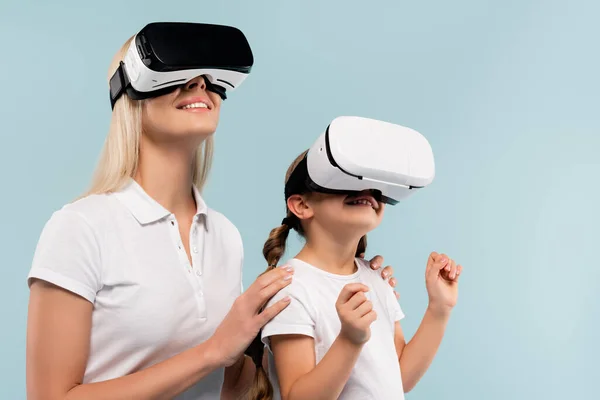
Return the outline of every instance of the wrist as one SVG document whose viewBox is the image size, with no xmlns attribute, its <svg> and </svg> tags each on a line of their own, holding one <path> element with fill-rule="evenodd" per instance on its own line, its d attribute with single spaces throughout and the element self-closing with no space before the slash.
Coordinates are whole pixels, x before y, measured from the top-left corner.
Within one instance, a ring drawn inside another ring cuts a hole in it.
<svg viewBox="0 0 600 400">
<path fill-rule="evenodd" d="M 426 312 L 436 319 L 442 320 L 446 320 L 449 318 L 452 311 L 452 307 L 442 304 L 438 304 L 434 302 L 429 302 Z"/>
<path fill-rule="evenodd" d="M 360 351 L 364 345 L 364 342 L 360 343 L 361 342 L 358 343 L 352 340 L 346 336 L 342 333 L 340 333 L 337 338 L 337 340 L 340 344 L 342 346 L 347 349 L 351 351 L 354 350 Z"/>
<path fill-rule="evenodd" d="M 209 339 L 194 348 L 200 357 L 204 359 L 207 364 L 216 369 L 221 368 L 227 367 L 226 357 L 223 354 L 221 350 L 222 346 L 220 346 L 214 338 L 215 337 L 210 337 Z"/>
</svg>

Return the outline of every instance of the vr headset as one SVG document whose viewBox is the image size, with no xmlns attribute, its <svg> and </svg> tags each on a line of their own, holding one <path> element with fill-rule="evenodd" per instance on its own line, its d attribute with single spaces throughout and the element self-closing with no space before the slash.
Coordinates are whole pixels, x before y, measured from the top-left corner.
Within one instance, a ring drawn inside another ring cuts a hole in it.
<svg viewBox="0 0 600 400">
<path fill-rule="evenodd" d="M 227 26 L 197 23 L 169 22 L 158 22 L 146 25 L 132 40 L 124 59 L 110 80 L 110 93 L 111 109 L 124 93 L 134 100 L 140 100 L 163 95 L 172 91 L 200 75 L 204 76 L 207 89 L 220 95 L 222 99 L 226 99 L 226 91 L 235 89 L 240 86 L 250 72 L 253 65 L 253 54 L 246 38 L 242 32 L 236 28 Z"/>
<path fill-rule="evenodd" d="M 364 191 L 372 191 L 377 200 L 387 204 L 394 205 L 433 182 L 435 172 L 434 158 L 431 146 L 423 135 L 409 128 L 377 120 L 354 116 L 342 116 L 333 120 L 310 148 L 305 156 L 292 173 L 285 186 L 285 201 L 292 195 L 313 192 L 354 195 Z"/>
</svg>

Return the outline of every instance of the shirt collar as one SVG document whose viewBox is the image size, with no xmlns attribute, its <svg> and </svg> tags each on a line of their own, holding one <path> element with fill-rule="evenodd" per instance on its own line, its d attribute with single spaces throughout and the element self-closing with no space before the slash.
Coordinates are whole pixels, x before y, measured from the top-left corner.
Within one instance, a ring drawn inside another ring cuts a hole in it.
<svg viewBox="0 0 600 400">
<path fill-rule="evenodd" d="M 130 179 L 129 183 L 114 195 L 119 199 L 138 221 L 141 225 L 152 223 L 171 215 L 172 213 L 147 194 L 141 186 L 134 179 Z M 193 194 L 197 205 L 197 209 L 194 219 L 197 223 L 202 216 L 206 218 L 208 208 L 197 187 L 193 184 Z M 206 220 L 204 224 L 206 228 Z"/>
</svg>

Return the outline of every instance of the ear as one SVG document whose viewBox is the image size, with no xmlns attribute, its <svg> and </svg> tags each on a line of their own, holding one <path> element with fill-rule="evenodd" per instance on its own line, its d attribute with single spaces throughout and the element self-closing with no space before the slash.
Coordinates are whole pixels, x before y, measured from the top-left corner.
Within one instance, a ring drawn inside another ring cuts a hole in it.
<svg viewBox="0 0 600 400">
<path fill-rule="evenodd" d="M 288 198 L 287 203 L 288 209 L 301 220 L 305 220 L 310 218 L 314 215 L 314 211 L 307 202 L 305 197 L 301 195 L 293 195 Z"/>
</svg>

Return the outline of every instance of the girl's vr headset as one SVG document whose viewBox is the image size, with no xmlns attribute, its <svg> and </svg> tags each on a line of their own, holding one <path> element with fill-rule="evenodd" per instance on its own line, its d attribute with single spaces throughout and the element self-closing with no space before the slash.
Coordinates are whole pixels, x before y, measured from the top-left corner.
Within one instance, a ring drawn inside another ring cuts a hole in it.
<svg viewBox="0 0 600 400">
<path fill-rule="evenodd" d="M 124 59 L 110 80 L 110 93 L 111 109 L 124 92 L 135 101 L 163 95 L 183 85 L 199 75 L 204 76 L 208 90 L 215 92 L 225 99 L 227 90 L 233 90 L 239 86 L 249 74 L 253 65 L 253 55 L 249 44 L 243 33 L 237 28 L 227 26 L 196 23 L 170 22 L 159 22 L 146 25 L 132 40 Z"/>
<path fill-rule="evenodd" d="M 295 194 L 315 192 L 352 195 L 368 190 L 374 192 L 379 201 L 393 205 L 433 182 L 435 171 L 434 159 L 431 146 L 423 135 L 409 128 L 377 120 L 353 116 L 343 116 L 334 119 L 309 150 L 304 158 L 293 171 L 285 186 L 285 200 Z"/>
</svg>

